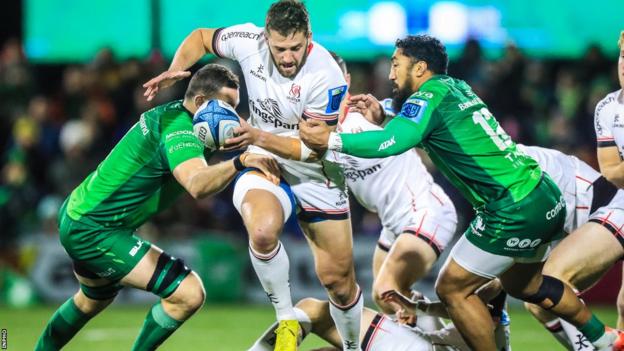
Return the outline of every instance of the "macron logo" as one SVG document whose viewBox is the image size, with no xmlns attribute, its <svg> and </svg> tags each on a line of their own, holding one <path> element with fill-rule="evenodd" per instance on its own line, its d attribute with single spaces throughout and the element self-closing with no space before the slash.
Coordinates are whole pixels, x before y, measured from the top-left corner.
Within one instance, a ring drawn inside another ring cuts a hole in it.
<svg viewBox="0 0 624 351">
<path fill-rule="evenodd" d="M 383 142 L 379 147 L 377 151 L 381 151 L 384 150 L 393 145 L 397 142 L 395 142 L 395 137 L 393 136 L 392 138 L 388 140 Z"/>
</svg>

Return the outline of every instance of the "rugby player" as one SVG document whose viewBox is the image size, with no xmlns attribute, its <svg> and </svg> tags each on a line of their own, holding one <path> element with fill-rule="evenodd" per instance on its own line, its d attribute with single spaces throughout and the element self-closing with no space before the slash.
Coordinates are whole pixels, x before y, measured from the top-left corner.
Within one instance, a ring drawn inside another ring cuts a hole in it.
<svg viewBox="0 0 624 351">
<path fill-rule="evenodd" d="M 244 75 L 249 98 L 250 122 L 254 132 L 244 133 L 230 141 L 229 148 L 249 147 L 247 152 L 274 155 L 281 168 L 283 177 L 294 195 L 299 223 L 307 238 L 315 260 L 315 267 L 319 280 L 328 291 L 331 314 L 343 339 L 344 350 L 359 350 L 359 324 L 363 303 L 360 287 L 356 284 L 352 253 L 352 240 L 348 200 L 344 178 L 339 165 L 323 160 L 315 160 L 315 154 L 297 139 L 299 122 L 304 119 L 314 119 L 335 127 L 338 119 L 339 106 L 348 88 L 339 68 L 327 50 L 313 40 L 307 11 L 303 4 L 294 0 L 282 0 L 273 4 L 268 11 L 264 28 L 249 23 L 222 28 L 204 28 L 194 30 L 180 45 L 168 70 L 146 83 L 145 95 L 150 99 L 161 89 L 188 75 L 187 69 L 205 55 L 210 53 L 239 61 Z M 250 257 L 256 273 L 276 312 L 280 325 L 276 350 L 295 351 L 299 325 L 296 321 L 289 287 L 289 263 L 286 250 L 279 241 L 283 226 L 293 209 L 289 194 L 280 186 L 273 184 L 260 174 L 252 170 L 239 177 L 235 185 L 233 200 L 242 217 L 250 238 Z M 300 150 L 294 159 L 288 159 L 292 146 Z"/>
<path fill-rule="evenodd" d="M 138 227 L 170 204 L 185 190 L 195 198 L 208 196 L 222 190 L 244 167 L 258 167 L 271 181 L 278 182 L 279 172 L 276 162 L 269 157 L 245 153 L 231 160 L 208 166 L 204 157 L 204 146 L 193 133 L 192 118 L 199 106 L 209 99 L 220 99 L 235 107 L 239 101 L 239 80 L 231 71 L 221 65 L 206 65 L 192 77 L 183 99 L 163 104 L 143 113 L 138 121 L 117 144 L 106 158 L 66 199 L 59 212 L 60 241 L 73 262 L 75 275 L 81 288 L 57 310 L 48 322 L 34 350 L 60 350 L 92 318 L 112 303 L 121 288 L 126 286 L 151 292 L 161 298 L 150 310 L 132 350 L 154 350 L 203 305 L 205 294 L 200 278 L 179 259 L 171 256 L 156 246 L 134 234 Z"/>
<path fill-rule="evenodd" d="M 327 149 L 360 157 L 375 158 L 396 155 L 416 146 L 423 147 L 436 165 L 472 204 L 476 211 L 476 217 L 462 237 L 454 246 L 436 284 L 436 292 L 445 305 L 454 323 L 470 347 L 480 350 L 495 351 L 494 328 L 485 305 L 473 292 L 497 276 L 508 294 L 528 302 L 540 305 L 576 326 L 598 350 L 619 350 L 623 347 L 619 332 L 606 328 L 579 299 L 571 288 L 555 277 L 542 275 L 543 262 L 548 256 L 551 242 L 561 237 L 565 218 L 565 201 L 557 186 L 532 158 L 517 150 L 516 145 L 504 131 L 482 101 L 465 82 L 447 76 L 448 58 L 444 46 L 434 37 L 419 35 L 397 40 L 389 78 L 394 82 L 394 103 L 401 112 L 380 131 L 369 131 L 356 134 L 336 133 L 319 123 L 308 121 L 301 126 L 300 136 L 308 146 L 320 152 Z M 379 103 L 370 94 L 350 97 L 348 106 L 366 116 L 368 120 L 380 121 L 385 117 Z"/>
</svg>

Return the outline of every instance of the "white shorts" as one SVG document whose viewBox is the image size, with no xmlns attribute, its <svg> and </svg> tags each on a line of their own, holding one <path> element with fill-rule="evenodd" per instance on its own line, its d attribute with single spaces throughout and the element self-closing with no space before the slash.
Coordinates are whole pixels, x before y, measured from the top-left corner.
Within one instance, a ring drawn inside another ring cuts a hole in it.
<svg viewBox="0 0 624 351">
<path fill-rule="evenodd" d="M 462 267 L 472 273 L 485 278 L 492 279 L 498 277 L 516 263 L 529 263 L 544 262 L 548 257 L 557 242 L 551 242 L 540 245 L 535 249 L 533 257 L 510 257 L 493 254 L 483 250 L 473 244 L 463 235 L 452 248 L 446 263 L 447 265 L 451 258 Z"/>
<path fill-rule="evenodd" d="M 364 351 L 415 351 L 433 351 L 433 347 L 430 341 L 423 335 L 407 327 L 402 326 L 381 314 L 377 314 L 366 332 L 362 341 L 361 348 Z"/>
<path fill-rule="evenodd" d="M 590 215 L 589 221 L 600 224 L 609 230 L 618 240 L 624 248 L 624 191 L 620 189 L 607 205 L 599 208 Z"/>
<path fill-rule="evenodd" d="M 246 170 L 241 173 L 234 186 L 233 201 L 235 207 L 240 213 L 243 200 L 247 192 L 252 189 L 262 189 L 273 193 L 281 203 L 285 221 L 289 218 L 293 210 L 296 210 L 297 216 L 301 221 L 308 222 L 318 222 L 324 220 L 340 220 L 349 218 L 349 205 L 348 196 L 346 190 L 338 186 L 328 186 L 327 184 L 312 182 L 289 184 L 282 180 L 279 186 L 272 183 L 263 177 Z"/>
<path fill-rule="evenodd" d="M 387 252 L 400 234 L 407 233 L 415 235 L 430 245 L 439 257 L 441 253 L 452 240 L 456 232 L 457 226 L 457 215 L 454 206 L 441 189 L 442 194 L 436 194 L 436 187 L 432 191 L 428 192 L 429 196 L 425 198 L 419 196 L 418 201 L 419 207 L 414 211 L 410 211 L 410 216 L 404 222 L 401 233 L 394 233 L 387 227 L 383 228 L 378 241 L 378 247 Z M 440 200 L 442 195 L 445 201 Z"/>
<path fill-rule="evenodd" d="M 457 328 L 451 323 L 450 323 L 443 328 L 432 332 L 426 332 L 423 334 L 430 339 L 436 350 L 446 350 L 469 351 L 471 350 L 464 340 Z M 508 351 L 506 350 L 511 350 L 509 342 L 509 335 L 508 337 L 509 327 L 498 324 L 494 332 L 497 350 Z"/>
</svg>

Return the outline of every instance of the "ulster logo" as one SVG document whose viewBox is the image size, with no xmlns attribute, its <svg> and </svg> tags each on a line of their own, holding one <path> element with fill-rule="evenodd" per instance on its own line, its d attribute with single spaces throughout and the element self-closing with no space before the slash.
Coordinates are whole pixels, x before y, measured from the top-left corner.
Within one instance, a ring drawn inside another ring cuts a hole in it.
<svg viewBox="0 0 624 351">
<path fill-rule="evenodd" d="M 301 86 L 294 83 L 293 83 L 290 88 L 289 93 L 287 97 L 289 101 L 293 103 L 297 103 L 300 102 L 301 88 Z"/>
</svg>

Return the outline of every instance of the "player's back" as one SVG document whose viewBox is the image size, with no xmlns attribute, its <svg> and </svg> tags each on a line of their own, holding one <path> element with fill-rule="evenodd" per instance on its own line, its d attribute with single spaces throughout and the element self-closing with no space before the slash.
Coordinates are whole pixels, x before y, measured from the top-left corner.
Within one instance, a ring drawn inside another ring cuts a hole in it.
<svg viewBox="0 0 624 351">
<path fill-rule="evenodd" d="M 516 145 L 504 131 L 483 102 L 465 82 L 443 75 L 436 75 L 423 84 L 420 89 L 409 98 L 403 106 L 401 115 L 419 124 L 423 118 L 427 124 L 420 144 L 428 153 L 436 165 L 476 208 L 486 204 L 493 208 L 499 208 L 509 205 L 526 197 L 537 185 L 541 176 L 541 171 L 536 162 L 529 157 L 517 151 Z"/>
<path fill-rule="evenodd" d="M 343 167 L 345 176 L 350 192 L 355 196 L 359 203 L 369 210 L 378 213 L 383 225 L 394 232 L 399 233 L 404 229 L 405 223 L 409 218 L 409 212 L 420 205 L 425 206 L 432 190 L 435 186 L 437 196 L 443 196 L 444 203 L 453 204 L 435 183 L 416 152 L 412 149 L 400 155 L 385 158 L 371 159 L 361 158 L 341 153 L 333 152 L 333 156 Z M 348 112 L 340 123 L 338 128 L 343 132 L 350 133 L 355 133 L 372 130 L 381 130 L 382 128 L 366 120 L 364 116 L 356 112 Z"/>
<path fill-rule="evenodd" d="M 106 158 L 69 196 L 67 210 L 70 217 L 75 220 L 89 220 L 106 227 L 137 227 L 153 214 L 170 204 L 183 190 L 172 175 L 175 160 L 203 153 L 203 147 L 192 132 L 192 116 L 182 105 L 182 101 L 175 101 L 154 108 L 142 114 L 140 118 L 116 145 Z"/>
</svg>

